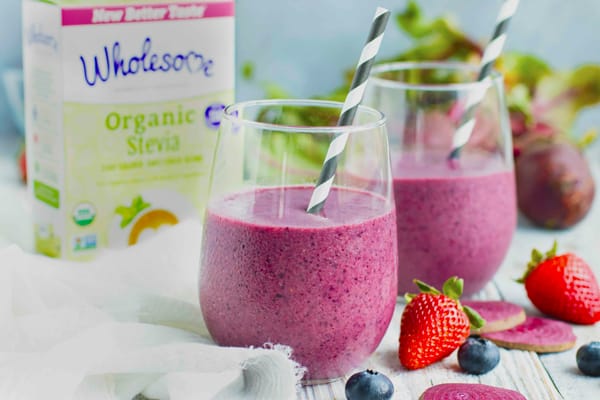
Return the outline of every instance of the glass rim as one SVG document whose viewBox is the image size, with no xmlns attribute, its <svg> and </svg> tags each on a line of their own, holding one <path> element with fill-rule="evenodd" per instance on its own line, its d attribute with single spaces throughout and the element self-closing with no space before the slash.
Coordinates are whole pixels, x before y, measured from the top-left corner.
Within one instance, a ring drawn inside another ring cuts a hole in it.
<svg viewBox="0 0 600 400">
<path fill-rule="evenodd" d="M 404 62 L 400 61 L 380 64 L 373 67 L 371 71 L 369 79 L 373 82 L 382 87 L 428 91 L 472 91 L 476 86 L 487 83 L 491 85 L 491 81 L 496 81 L 504 79 L 502 75 L 498 70 L 492 70 L 488 78 L 482 81 L 474 81 L 443 84 L 410 83 L 378 77 L 377 74 L 396 71 L 425 70 L 431 70 L 435 69 L 444 70 L 459 70 L 477 72 L 480 68 L 476 65 L 464 62 L 440 61 L 410 61 Z"/>
<path fill-rule="evenodd" d="M 288 105 L 291 106 L 308 106 L 339 109 L 341 111 L 344 105 L 342 102 L 327 100 L 305 99 L 262 99 L 237 102 L 224 107 L 223 119 L 226 119 L 234 123 L 259 129 L 293 133 L 337 133 L 341 132 L 346 133 L 355 133 L 361 131 L 366 131 L 380 128 L 386 124 L 386 116 L 381 112 L 371 107 L 360 104 L 358 107 L 358 112 L 365 112 L 373 116 L 375 120 L 355 125 L 337 126 L 316 126 L 294 125 L 278 124 L 258 121 L 237 116 L 234 112 L 247 107 L 282 106 Z"/>
</svg>

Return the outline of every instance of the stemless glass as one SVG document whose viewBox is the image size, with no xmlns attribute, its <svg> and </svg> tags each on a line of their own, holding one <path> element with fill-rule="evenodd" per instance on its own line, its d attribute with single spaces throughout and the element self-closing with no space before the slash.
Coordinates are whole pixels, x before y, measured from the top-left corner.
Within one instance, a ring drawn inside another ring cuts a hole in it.
<svg viewBox="0 0 600 400">
<path fill-rule="evenodd" d="M 454 275 L 464 279 L 464 294 L 468 296 L 480 291 L 493 277 L 507 253 L 516 225 L 516 200 L 510 125 L 504 96 L 502 76 L 495 72 L 483 83 L 477 81 L 478 67 L 459 63 L 397 63 L 381 65 L 373 69 L 366 96 L 365 103 L 381 111 L 386 115 L 390 144 L 395 202 L 396 206 L 399 268 L 399 294 L 416 291 L 413 279 L 420 279 L 441 289 L 445 280 Z M 455 160 L 449 159 L 458 127 L 464 125 L 463 116 L 469 95 L 483 86 L 486 94 L 482 101 L 476 105 L 475 124 L 470 138 Z"/>
<path fill-rule="evenodd" d="M 397 296 L 397 255 L 395 217 L 387 136 L 384 117 L 380 112 L 364 106 L 359 107 L 353 126 L 335 127 L 342 103 L 305 100 L 264 100 L 235 104 L 226 108 L 220 127 L 209 199 L 204 224 L 199 281 L 200 304 L 208 330 L 218 344 L 226 346 L 262 346 L 266 343 L 289 345 L 293 351 L 293 358 L 308 369 L 306 380 L 311 383 L 331 380 L 342 376 L 362 363 L 378 347 L 392 316 Z M 329 144 L 333 138 L 342 133 L 348 133 L 347 145 L 338 160 L 335 180 L 324 207 L 319 214 L 308 214 L 306 210 Z"/>
</svg>

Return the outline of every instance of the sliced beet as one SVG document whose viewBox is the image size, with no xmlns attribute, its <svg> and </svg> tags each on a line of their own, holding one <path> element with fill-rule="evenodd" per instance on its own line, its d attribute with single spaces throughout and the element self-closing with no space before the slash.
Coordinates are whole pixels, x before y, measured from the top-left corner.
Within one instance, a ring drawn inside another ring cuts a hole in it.
<svg viewBox="0 0 600 400">
<path fill-rule="evenodd" d="M 447 383 L 433 386 L 427 389 L 418 400 L 497 400 L 527 400 L 525 396 L 516 391 L 508 389 L 481 384 L 457 383 Z"/>
<path fill-rule="evenodd" d="M 482 336 L 505 348 L 525 350 L 541 353 L 558 352 L 567 350 L 573 347 L 576 342 L 576 337 L 571 326 L 563 322 L 546 318 L 527 316 L 525 322 L 513 328 L 502 331 L 482 334 Z"/>
<path fill-rule="evenodd" d="M 466 306 L 468 306 L 478 312 L 485 321 L 485 325 L 480 329 L 472 329 L 473 333 L 484 333 L 502 331 L 516 326 L 524 322 L 526 318 L 525 312 L 523 308 L 516 304 L 504 301 L 484 300 L 464 300 L 460 302 Z"/>
</svg>

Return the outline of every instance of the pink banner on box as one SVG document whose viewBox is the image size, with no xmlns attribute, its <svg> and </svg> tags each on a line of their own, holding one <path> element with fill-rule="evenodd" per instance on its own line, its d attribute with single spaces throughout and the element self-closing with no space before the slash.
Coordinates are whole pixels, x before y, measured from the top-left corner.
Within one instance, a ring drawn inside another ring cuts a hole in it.
<svg viewBox="0 0 600 400">
<path fill-rule="evenodd" d="M 93 25 L 146 22 L 185 20 L 234 16 L 235 6 L 235 1 L 225 1 L 223 2 L 188 2 L 161 4 L 151 4 L 137 5 L 80 7 L 66 8 L 62 9 L 62 26 L 85 25 Z"/>
</svg>

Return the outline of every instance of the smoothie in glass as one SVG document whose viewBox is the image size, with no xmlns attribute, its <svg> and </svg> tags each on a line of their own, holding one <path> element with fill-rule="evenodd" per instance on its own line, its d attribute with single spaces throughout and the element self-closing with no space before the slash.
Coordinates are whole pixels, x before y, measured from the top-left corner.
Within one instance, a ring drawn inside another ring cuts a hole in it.
<svg viewBox="0 0 600 400">
<path fill-rule="evenodd" d="M 393 205 L 382 197 L 365 191 L 333 187 L 321 215 L 308 214 L 306 208 L 313 188 L 308 186 L 285 186 L 255 189 L 228 195 L 209 204 L 206 215 L 199 288 L 202 311 L 209 331 L 218 344 L 228 346 L 261 346 L 267 342 L 288 345 L 293 349 L 293 358 L 308 369 L 306 379 L 311 380 L 326 380 L 339 377 L 362 363 L 378 346 L 391 319 L 396 301 L 397 285 L 397 270 L 395 212 Z"/>
<path fill-rule="evenodd" d="M 412 280 L 416 278 L 440 288 L 448 277 L 457 275 L 465 280 L 464 295 L 471 295 L 482 289 L 491 279 L 500 266 L 509 247 L 516 225 L 515 182 L 513 170 L 499 157 L 470 153 L 462 155 L 458 167 L 452 167 L 447 163 L 446 153 L 427 152 L 423 153 L 405 153 L 393 162 L 394 192 L 397 211 L 398 254 L 399 260 L 399 293 L 414 292 L 415 288 Z"/>
<path fill-rule="evenodd" d="M 484 80 L 479 79 L 479 68 L 475 65 L 451 62 L 402 62 L 379 65 L 373 69 L 369 89 L 365 95 L 366 103 L 386 114 L 389 135 L 392 175 L 397 217 L 399 270 L 399 295 L 415 291 L 414 279 L 418 279 L 440 288 L 449 277 L 456 276 L 464 279 L 464 295 L 470 296 L 484 288 L 500 267 L 509 248 L 516 225 L 517 214 L 511 133 L 502 75 L 494 71 Z"/>
</svg>

